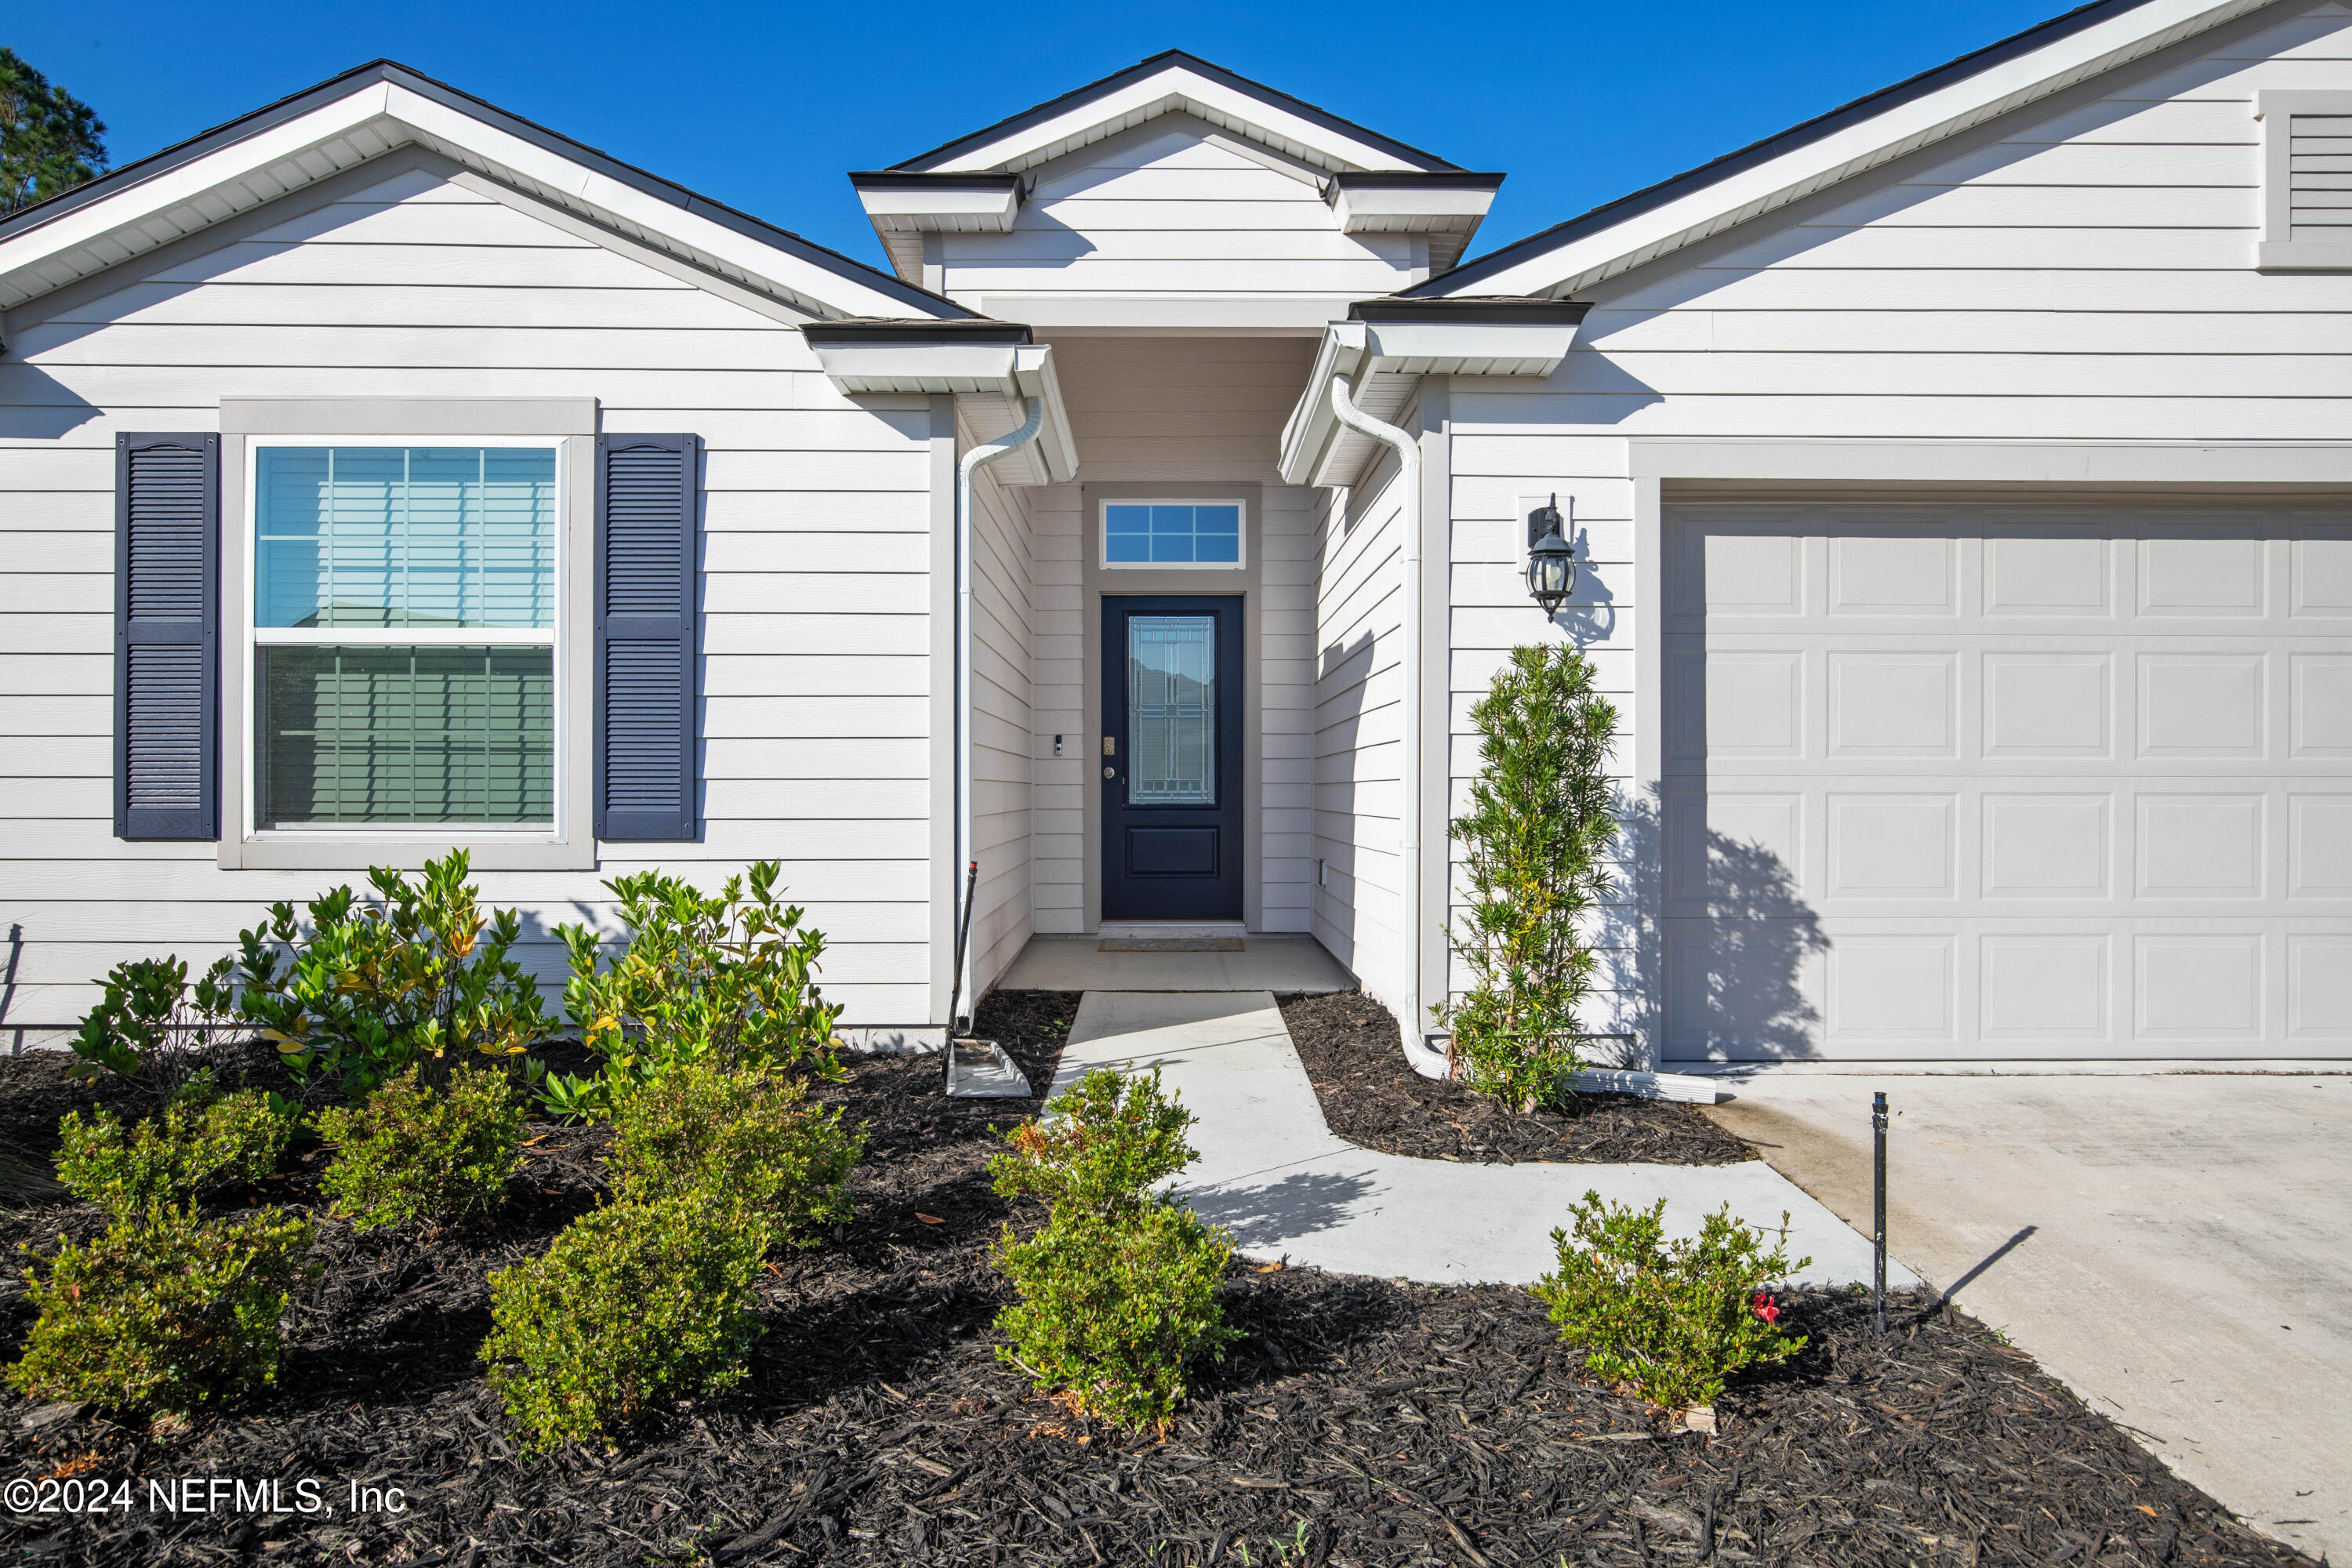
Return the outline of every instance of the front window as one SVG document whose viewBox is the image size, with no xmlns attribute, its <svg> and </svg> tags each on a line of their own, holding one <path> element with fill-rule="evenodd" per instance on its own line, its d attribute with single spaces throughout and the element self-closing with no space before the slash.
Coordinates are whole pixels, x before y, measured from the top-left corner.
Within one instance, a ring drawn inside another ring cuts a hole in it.
<svg viewBox="0 0 2352 1568">
<path fill-rule="evenodd" d="M 250 685 L 257 828 L 469 826 L 551 829 L 555 819 L 558 443 L 495 446 L 257 445 L 253 466 Z"/>
<path fill-rule="evenodd" d="M 1101 564 L 1106 567 L 1239 568 L 1244 562 L 1243 505 L 1239 500 L 1108 501 L 1102 504 Z"/>
</svg>

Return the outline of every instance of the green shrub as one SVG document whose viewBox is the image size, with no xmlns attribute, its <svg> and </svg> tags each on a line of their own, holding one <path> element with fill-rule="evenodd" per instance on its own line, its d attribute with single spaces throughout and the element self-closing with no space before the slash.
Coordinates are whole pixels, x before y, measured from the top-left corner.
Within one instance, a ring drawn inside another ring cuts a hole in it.
<svg viewBox="0 0 2352 1568">
<path fill-rule="evenodd" d="M 1469 906 L 1452 942 L 1471 979 L 1465 994 L 1451 1009 L 1432 1009 L 1453 1028 L 1457 1060 L 1470 1085 L 1525 1110 L 1560 1104 L 1573 1093 L 1569 1082 L 1579 1068 L 1577 1011 L 1591 988 L 1597 952 L 1578 929 L 1610 886 L 1603 857 L 1617 828 L 1608 771 L 1616 720 L 1614 708 L 1596 693 L 1592 664 L 1571 647 L 1551 645 L 1517 648 L 1471 715 L 1481 740 L 1481 766 L 1471 786 L 1468 814 L 1452 823 L 1452 836 L 1464 846 Z"/>
<path fill-rule="evenodd" d="M 547 1089 L 548 1103 L 569 1113 L 598 1114 L 609 1110 L 610 1085 L 646 1081 L 675 1065 L 706 1061 L 722 1068 L 805 1066 L 827 1076 L 837 1071 L 833 1041 L 840 1007 L 824 1003 L 814 976 L 825 943 L 820 931 L 802 928 L 803 909 L 781 906 L 773 892 L 780 864 L 762 860 L 742 876 L 730 877 L 717 897 L 707 897 L 682 879 L 649 870 L 608 882 L 630 937 L 601 973 L 597 933 L 583 925 L 558 926 L 572 970 L 564 993 L 565 1009 L 589 1048 L 605 1059 L 602 1079 L 553 1078 Z"/>
<path fill-rule="evenodd" d="M 814 1229 L 850 1217 L 846 1182 L 863 1150 L 863 1138 L 842 1125 L 841 1111 L 808 1104 L 805 1086 L 766 1068 L 725 1071 L 708 1062 L 679 1066 L 644 1084 L 622 1083 L 614 1091 L 614 1141 L 606 1163 L 609 1177 L 618 1198 L 648 1204 L 698 1192 L 714 1202 L 739 1205 L 764 1215 L 777 1242 L 809 1246 Z"/>
<path fill-rule="evenodd" d="M 589 1213 L 566 1228 L 541 1258 L 490 1276 L 493 1328 L 482 1349 L 489 1377 L 532 1449 L 594 1437 L 642 1413 L 656 1398 L 721 1390 L 740 1380 L 761 1324 L 751 1310 L 752 1293 L 771 1237 L 758 1216 L 690 1193 L 654 1203 L 616 1203 Z"/>
<path fill-rule="evenodd" d="M 1187 1369 L 1204 1356 L 1223 1360 L 1223 1345 L 1242 1336 L 1225 1324 L 1214 1295 L 1233 1250 L 1223 1233 L 1174 1203 L 1149 1202 L 1113 1214 L 1058 1213 L 1033 1237 L 1021 1241 L 1008 1226 L 994 1248 L 994 1258 L 1023 1297 L 1000 1313 L 995 1325 L 1013 1343 L 997 1347 L 998 1358 L 1029 1372 L 1040 1391 L 1050 1391 L 1076 1411 L 1136 1427 L 1165 1428 L 1188 1392 Z"/>
<path fill-rule="evenodd" d="M 178 1411 L 225 1402 L 274 1379 L 282 1354 L 278 1325 L 313 1235 L 310 1222 L 273 1209 L 221 1221 L 202 1221 L 191 1207 L 156 1209 L 82 1246 L 61 1245 L 43 1275 L 28 1261 L 26 1296 L 38 1313 L 23 1357 L 7 1371 L 8 1384 L 27 1397 Z"/>
<path fill-rule="evenodd" d="M 516 1056 L 553 1031 L 534 980 L 509 956 L 521 925 L 511 909 L 486 915 L 467 878 L 468 854 L 460 849 L 427 865 L 414 883 L 395 868 L 375 868 L 369 874 L 379 901 L 363 904 L 347 885 L 308 902 L 306 925 L 287 901 L 272 905 L 268 921 L 241 934 L 238 1015 L 273 1042 L 297 1077 L 330 1073 L 351 1093 L 364 1093 L 424 1058 Z"/>
<path fill-rule="evenodd" d="M 1790 1265 L 1785 1254 L 1788 1215 L 1776 1233 L 1731 1219 L 1728 1205 L 1706 1217 L 1699 1237 L 1663 1241 L 1663 1199 L 1645 1211 L 1604 1202 L 1590 1191 L 1571 1210 L 1576 1246 L 1561 1229 L 1552 1231 L 1559 1268 L 1533 1287 L 1566 1341 L 1584 1348 L 1587 1368 L 1604 1379 L 1631 1385 L 1654 1404 L 1673 1411 L 1710 1405 L 1722 1392 L 1726 1378 L 1749 1366 L 1779 1362 L 1804 1348 L 1807 1339 L 1783 1331 L 1769 1289 L 1811 1263 L 1809 1257 Z M 1778 1237 L 1768 1254 L 1767 1237 Z"/>
<path fill-rule="evenodd" d="M 413 1067 L 381 1087 L 355 1108 L 331 1108 L 317 1114 L 319 1131 L 336 1151 L 320 1183 L 337 1208 L 363 1230 L 418 1220 L 440 1224 L 478 1218 L 503 1204 L 506 1182 L 521 1162 L 518 1140 L 526 1108 L 503 1069 L 457 1067 L 444 1086 L 433 1083 L 419 1067 Z"/>
<path fill-rule="evenodd" d="M 173 955 L 159 959 L 131 961 L 117 964 L 103 980 L 101 1000 L 87 1014 L 70 1045 L 81 1059 L 68 1075 L 88 1079 L 108 1070 L 156 1092 L 173 1093 L 197 1075 L 197 1053 L 210 1034 L 235 1021 L 234 1001 L 229 981 L 233 961 L 223 957 L 191 987 L 186 963 Z"/>
<path fill-rule="evenodd" d="M 1035 1194 L 1053 1204 L 1056 1212 L 1108 1214 L 1141 1205 L 1151 1184 L 1183 1169 L 1197 1157 L 1185 1140 L 1194 1117 L 1160 1091 L 1159 1072 L 1127 1078 L 1107 1068 L 1092 1071 L 1045 1106 L 1045 1117 L 1022 1124 L 1003 1134 L 1012 1149 L 992 1159 L 989 1172 L 1001 1195 Z"/>
<path fill-rule="evenodd" d="M 1158 1071 L 1132 1078 L 1099 1068 L 1047 1104 L 1045 1117 L 1005 1134 L 1011 1149 L 990 1162 L 994 1189 L 1003 1195 L 1035 1194 L 1053 1205 L 1046 1226 L 1025 1242 L 1007 1225 L 995 1246 L 994 1258 L 1023 1298 L 999 1313 L 995 1326 L 1013 1342 L 996 1352 L 1075 1410 L 1136 1427 L 1166 1427 L 1187 1392 L 1187 1369 L 1240 1335 L 1226 1326 L 1214 1295 L 1232 1251 L 1228 1236 L 1180 1206 L 1148 1194 L 1150 1184 L 1182 1169 L 1197 1157 L 1185 1140 L 1193 1117 L 1161 1091 Z"/>
<path fill-rule="evenodd" d="M 157 1118 L 140 1121 L 128 1129 L 105 1108 L 67 1114 L 58 1126 L 63 1144 L 56 1163 L 59 1179 L 76 1194 L 101 1208 L 117 1221 L 129 1221 L 150 1208 L 184 1200 L 212 1187 L 257 1181 L 272 1174 L 299 1123 L 299 1111 L 282 1098 L 257 1089 L 216 1096 L 206 1079 L 184 1086 Z"/>
</svg>

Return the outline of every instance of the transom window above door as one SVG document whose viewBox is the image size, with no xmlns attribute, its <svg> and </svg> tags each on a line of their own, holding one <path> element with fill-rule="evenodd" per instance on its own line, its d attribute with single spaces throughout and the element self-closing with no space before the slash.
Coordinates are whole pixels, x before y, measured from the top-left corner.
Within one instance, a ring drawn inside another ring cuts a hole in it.
<svg viewBox="0 0 2352 1568">
<path fill-rule="evenodd" d="M 552 827 L 556 807 L 559 442 L 497 446 L 269 444 L 255 447 L 251 510 L 253 572 L 247 676 L 255 772 L 254 826 L 262 829 L 468 826 L 509 830 Z"/>
<path fill-rule="evenodd" d="M 1124 500 L 1101 503 L 1100 564 L 1108 568 L 1183 568 L 1239 569 L 1244 563 L 1244 503 L 1237 500 Z"/>
</svg>

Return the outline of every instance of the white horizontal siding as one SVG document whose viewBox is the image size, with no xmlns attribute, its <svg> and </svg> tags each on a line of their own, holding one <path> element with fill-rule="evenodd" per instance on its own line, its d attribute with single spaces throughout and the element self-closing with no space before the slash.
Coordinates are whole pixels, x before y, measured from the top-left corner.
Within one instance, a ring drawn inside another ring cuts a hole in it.
<svg viewBox="0 0 2352 1568">
<path fill-rule="evenodd" d="M 613 845 L 596 872 L 484 874 L 485 898 L 523 910 L 530 964 L 552 980 L 562 963 L 547 932 L 562 920 L 613 923 L 605 877 L 661 865 L 711 889 L 753 858 L 782 858 L 783 889 L 830 940 L 821 978 L 854 1024 L 926 1022 L 929 966 L 929 418 L 918 399 L 846 400 L 833 391 L 798 333 L 786 325 L 471 192 L 411 171 L 201 254 L 180 258 L 47 319 L 12 320 L 10 363 L 0 364 L 0 526 L 11 569 L 0 581 L 0 921 L 23 928 L 16 999 L 0 1026 L 70 1024 L 95 996 L 89 983 L 115 962 L 173 948 L 195 962 L 226 951 L 267 905 L 365 875 L 218 870 L 210 845 L 121 844 L 110 837 L 113 444 L 116 432 L 213 428 L 222 396 L 595 396 L 608 431 L 693 431 L 705 440 L 703 838 L 685 845 Z"/>
<path fill-rule="evenodd" d="M 1417 280 L 1412 235 L 1345 235 L 1315 182 L 1237 152 L 1202 121 L 1173 113 L 1042 167 L 1010 233 L 941 235 L 939 288 L 961 300 L 1004 292 L 1199 298 L 1298 295 L 1360 297 L 1386 293 Z"/>
</svg>

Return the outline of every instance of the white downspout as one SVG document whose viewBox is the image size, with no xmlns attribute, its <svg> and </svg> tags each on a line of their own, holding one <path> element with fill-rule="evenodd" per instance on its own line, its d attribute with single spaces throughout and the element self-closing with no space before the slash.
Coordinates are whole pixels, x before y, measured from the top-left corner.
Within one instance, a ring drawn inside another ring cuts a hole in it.
<svg viewBox="0 0 2352 1568">
<path fill-rule="evenodd" d="M 1420 991 L 1422 876 L 1421 630 L 1423 593 L 1421 536 L 1421 457 L 1418 440 L 1404 430 L 1365 415 L 1352 404 L 1346 376 L 1334 374 L 1329 382 L 1332 408 L 1341 423 L 1392 448 L 1400 461 L 1402 559 L 1403 574 L 1402 621 L 1400 654 L 1403 685 L 1402 717 L 1403 734 L 1402 844 L 1405 978 L 1400 1023 L 1402 1046 L 1410 1065 L 1422 1076 L 1441 1079 L 1448 1075 L 1449 1060 L 1426 1044 L 1428 1030 Z"/>
<path fill-rule="evenodd" d="M 955 842 L 950 884 L 960 891 L 967 883 L 966 867 L 974 861 L 972 725 L 971 680 L 972 625 L 971 547 L 973 480 L 978 469 L 1035 440 L 1042 432 L 1045 400 L 1042 395 L 1029 398 L 1025 421 L 1020 427 L 997 440 L 974 447 L 958 463 L 955 501 Z M 968 1020 L 978 1001 L 971 980 L 980 932 L 975 929 L 965 950 L 960 984 L 961 1009 Z M 964 1020 L 948 1019 L 950 1033 L 957 1032 Z M 972 883 L 971 898 L 976 901 L 978 884 Z"/>
</svg>

